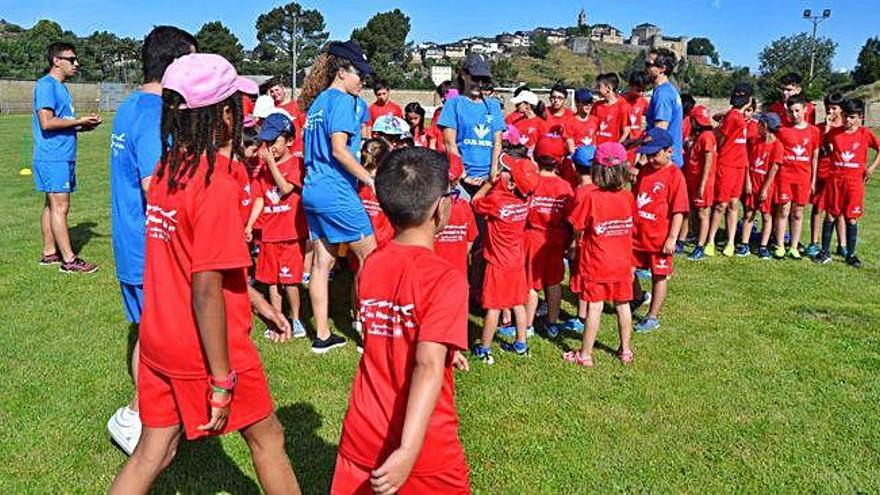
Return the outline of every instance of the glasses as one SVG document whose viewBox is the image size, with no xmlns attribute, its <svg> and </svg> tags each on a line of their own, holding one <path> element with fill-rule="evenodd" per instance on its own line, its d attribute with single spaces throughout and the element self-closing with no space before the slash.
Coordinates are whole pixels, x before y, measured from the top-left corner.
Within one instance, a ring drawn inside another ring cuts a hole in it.
<svg viewBox="0 0 880 495">
<path fill-rule="evenodd" d="M 78 62 L 78 57 L 74 56 L 66 57 L 56 56 L 55 58 L 68 61 L 69 63 L 74 64 Z"/>
<path fill-rule="evenodd" d="M 566 98 L 566 96 L 558 95 L 551 95 L 549 99 L 552 100 L 561 101 L 559 100 L 564 101 Z"/>
</svg>

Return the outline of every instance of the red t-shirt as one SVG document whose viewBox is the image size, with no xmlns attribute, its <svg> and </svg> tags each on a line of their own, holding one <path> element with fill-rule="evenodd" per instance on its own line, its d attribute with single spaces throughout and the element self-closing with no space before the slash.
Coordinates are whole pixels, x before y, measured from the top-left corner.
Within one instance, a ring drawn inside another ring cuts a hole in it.
<svg viewBox="0 0 880 495">
<path fill-rule="evenodd" d="M 514 125 L 520 132 L 520 143 L 530 149 L 534 149 L 537 142 L 538 138 L 546 133 L 547 125 L 545 120 L 537 116 L 530 118 L 524 118 L 517 121 Z"/>
<path fill-rule="evenodd" d="M 814 154 L 819 148 L 821 144 L 821 134 L 818 128 L 812 125 L 808 125 L 802 129 L 792 126 L 780 128 L 776 135 L 784 149 L 782 166 L 779 173 L 780 180 L 809 181 L 812 173 L 812 163 Z"/>
<path fill-rule="evenodd" d="M 580 146 L 593 145 L 599 125 L 599 120 L 594 116 L 590 114 L 585 121 L 576 116 L 572 116 L 568 121 L 564 137 L 573 139 L 576 147 Z"/>
<path fill-rule="evenodd" d="M 682 172 L 674 164 L 659 168 L 649 165 L 642 168 L 639 173 L 633 189 L 638 209 L 633 245 L 635 250 L 656 253 L 660 253 L 668 236 L 672 217 L 677 213 L 687 213 L 689 209 L 686 183 Z"/>
<path fill-rule="evenodd" d="M 682 121 L 682 134 L 683 142 L 686 142 L 689 138 L 692 131 L 692 122 L 690 117 L 687 114 Z"/>
<path fill-rule="evenodd" d="M 370 116 L 369 125 L 372 126 L 376 119 L 385 115 L 392 115 L 403 118 L 403 113 L 401 107 L 389 99 L 384 105 L 379 105 L 377 101 L 369 106 L 369 112 Z"/>
<path fill-rule="evenodd" d="M 685 173 L 690 177 L 702 177 L 703 169 L 705 162 L 705 153 L 710 153 L 711 159 L 711 163 L 709 175 L 709 180 L 714 180 L 715 173 L 717 162 L 717 145 L 714 131 L 706 130 L 702 132 L 693 140 L 691 148 L 687 155 L 687 159 L 685 167 Z"/>
<path fill-rule="evenodd" d="M 291 99 L 286 103 L 280 104 L 276 104 L 276 108 L 284 109 L 291 117 L 291 121 L 295 133 L 293 145 L 290 147 L 295 157 L 303 157 L 304 142 L 303 139 L 303 130 L 307 116 L 302 112 L 300 110 L 295 100 Z"/>
<path fill-rule="evenodd" d="M 565 135 L 565 130 L 567 127 L 574 114 L 569 108 L 563 108 L 560 116 L 553 115 L 552 110 L 547 107 L 545 114 L 545 124 L 544 134 L 549 136 L 562 137 Z"/>
<path fill-rule="evenodd" d="M 428 140 L 430 129 L 425 130 L 421 131 L 417 128 L 412 128 L 412 136 L 414 145 L 418 147 L 428 147 Z"/>
<path fill-rule="evenodd" d="M 294 191 L 282 197 L 268 166 L 264 166 L 257 184 L 259 189 L 253 193 L 264 198 L 264 204 L 263 209 L 260 215 L 262 230 L 262 240 L 266 242 L 279 242 L 309 238 L 309 230 L 302 203 L 302 189 L 304 174 L 304 169 L 300 158 L 292 156 L 287 160 L 278 163 L 277 167 L 286 180 L 295 186 Z"/>
<path fill-rule="evenodd" d="M 435 235 L 434 250 L 438 255 L 460 269 L 463 273 L 467 273 L 468 265 L 468 243 L 474 242 L 478 236 L 478 230 L 473 212 L 469 203 L 462 199 L 456 199 L 451 207 L 448 222 L 444 229 Z"/>
<path fill-rule="evenodd" d="M 364 184 L 360 184 L 358 194 L 366 212 L 370 218 L 373 228 L 377 244 L 382 244 L 393 238 L 395 231 L 388 218 L 384 213 L 372 188 Z"/>
<path fill-rule="evenodd" d="M 828 150 L 829 137 L 835 133 L 844 131 L 844 127 L 842 124 L 833 126 L 826 131 L 826 121 L 816 126 L 820 131 L 822 142 L 820 149 L 818 164 L 818 177 L 823 179 L 828 177 L 832 171 L 831 154 Z"/>
<path fill-rule="evenodd" d="M 527 218 L 527 229 L 546 231 L 549 237 L 567 237 L 566 220 L 573 206 L 574 194 L 570 183 L 558 176 L 551 176 L 539 175 L 539 183 L 529 202 L 529 210 Z"/>
<path fill-rule="evenodd" d="M 771 142 L 766 142 L 760 139 L 756 139 L 750 143 L 749 151 L 750 161 L 749 173 L 753 192 L 757 192 L 760 187 L 762 187 L 773 164 L 781 164 L 783 159 L 783 147 L 779 140 L 775 139 Z"/>
<path fill-rule="evenodd" d="M 731 109 L 725 114 L 720 127 L 718 131 L 723 140 L 719 148 L 718 157 L 719 166 L 728 169 L 744 169 L 748 167 L 747 139 L 748 125 L 742 112 L 735 109 Z"/>
<path fill-rule="evenodd" d="M 483 253 L 485 261 L 498 268 L 524 269 L 525 258 L 524 243 L 524 229 L 529 209 L 527 200 L 522 199 L 507 189 L 503 181 L 498 181 L 486 196 L 473 201 L 474 212 L 487 218 L 487 227 L 486 240 Z"/>
<path fill-rule="evenodd" d="M 630 130 L 630 138 L 636 139 L 640 137 L 644 131 L 643 122 L 643 117 L 648 107 L 649 102 L 643 95 L 628 93 L 622 96 L 626 101 L 629 107 L 629 112 L 627 120 L 627 125 Z"/>
<path fill-rule="evenodd" d="M 399 447 L 406 415 L 417 347 L 420 342 L 432 342 L 446 345 L 448 350 L 442 385 L 429 421 L 422 448 L 412 470 L 414 475 L 428 475 L 465 463 L 464 452 L 458 436 L 458 421 L 454 398 L 455 388 L 451 359 L 453 350 L 467 349 L 468 302 L 468 287 L 465 275 L 427 248 L 390 242 L 367 257 L 358 280 L 359 314 L 364 336 L 364 352 L 353 381 L 348 410 L 345 417 L 339 448 L 340 453 L 357 464 L 370 469 L 378 468 L 391 453 Z"/>
<path fill-rule="evenodd" d="M 591 115 L 595 116 L 599 122 L 598 131 L 596 135 L 595 145 L 597 146 L 605 142 L 618 142 L 624 131 L 628 125 L 628 119 L 629 111 L 627 101 L 619 96 L 612 105 L 602 100 L 592 107 Z"/>
<path fill-rule="evenodd" d="M 508 114 L 504 117 L 505 124 L 510 125 L 514 125 L 520 120 L 524 119 L 525 115 L 518 111 L 513 111 Z"/>
<path fill-rule="evenodd" d="M 776 113 L 780 117 L 782 126 L 790 126 L 793 124 L 788 113 L 787 108 L 782 101 L 775 101 L 767 109 L 768 112 Z M 808 124 L 815 125 L 816 121 L 815 106 L 813 103 L 808 101 L 805 106 L 804 113 L 805 120 Z"/>
<path fill-rule="evenodd" d="M 173 190 L 169 190 L 167 176 L 160 180 L 154 175 L 147 195 L 146 258 L 144 273 L 144 310 L 139 332 L 140 344 L 140 357 L 145 364 L 173 378 L 188 379 L 205 379 L 209 373 L 193 308 L 192 277 L 196 272 L 221 271 L 226 317 L 227 342 L 231 369 L 241 372 L 259 366 L 260 358 L 249 334 L 251 327 L 251 313 L 247 287 L 247 269 L 251 260 L 244 234 L 244 213 L 250 203 L 243 165 L 217 154 L 210 183 L 206 184 L 207 159 L 203 156 L 193 176 L 184 175 Z"/>
<path fill-rule="evenodd" d="M 866 127 L 861 126 L 853 132 L 835 132 L 829 138 L 829 144 L 831 151 L 831 161 L 833 174 L 860 177 L 864 177 L 868 158 L 868 148 L 877 151 L 880 146 L 880 141 L 874 133 Z"/>
<path fill-rule="evenodd" d="M 444 142 L 443 131 L 437 124 L 442 110 L 442 106 L 437 106 L 432 117 L 430 127 L 425 131 L 429 138 L 434 138 L 436 142 L 434 149 L 437 151 L 445 154 L 446 150 Z"/>
<path fill-rule="evenodd" d="M 630 283 L 632 279 L 632 258 L 635 204 L 632 194 L 626 190 L 611 191 L 594 188 L 588 189 L 583 187 L 578 190 L 578 199 L 569 219 L 575 228 L 583 232 L 581 257 L 585 255 L 587 279 L 593 282 L 609 282 Z"/>
</svg>

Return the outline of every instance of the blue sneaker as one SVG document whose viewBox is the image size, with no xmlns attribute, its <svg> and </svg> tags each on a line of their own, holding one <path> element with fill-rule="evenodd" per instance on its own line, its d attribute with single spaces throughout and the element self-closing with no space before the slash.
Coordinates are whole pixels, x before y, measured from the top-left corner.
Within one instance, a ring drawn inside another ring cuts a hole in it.
<svg viewBox="0 0 880 495">
<path fill-rule="evenodd" d="M 688 257 L 687 259 L 690 261 L 700 261 L 705 259 L 705 252 L 703 246 L 696 246 Z"/>
<path fill-rule="evenodd" d="M 583 333 L 584 329 L 584 325 L 582 321 L 578 318 L 573 318 L 566 321 L 562 324 L 562 329 L 567 330 L 573 331 L 579 333 Z"/>
<path fill-rule="evenodd" d="M 676 245 L 675 252 L 676 255 L 685 253 L 685 246 L 684 242 L 679 240 L 680 241 L 676 241 Z"/>
<path fill-rule="evenodd" d="M 804 253 L 807 257 L 812 258 L 819 254 L 821 250 L 819 244 L 811 243 L 805 248 Z"/>
<path fill-rule="evenodd" d="M 651 279 L 651 271 L 648 269 L 637 269 L 635 272 L 637 278 L 642 279 Z"/>
<path fill-rule="evenodd" d="M 487 365 L 494 365 L 494 359 L 491 354 L 491 349 L 487 347 L 483 347 L 477 344 L 473 349 L 473 355 L 482 362 Z"/>
<path fill-rule="evenodd" d="M 634 326 L 634 331 L 638 333 L 647 333 L 660 328 L 660 319 L 648 316 L 640 322 Z"/>
<path fill-rule="evenodd" d="M 767 246 L 760 246 L 757 252 L 759 259 L 764 260 L 770 260 L 771 258 L 771 254 Z"/>
<path fill-rule="evenodd" d="M 528 356 L 530 352 L 529 348 L 526 342 L 515 341 L 512 343 L 501 343 L 501 349 L 506 352 L 510 352 L 514 353 L 519 356 Z"/>
<path fill-rule="evenodd" d="M 552 323 L 545 325 L 545 331 L 546 335 L 550 338 L 556 338 L 559 334 L 562 329 L 562 325 L 555 323 Z"/>
<path fill-rule="evenodd" d="M 746 257 L 750 255 L 750 251 L 748 246 L 744 244 L 740 244 L 736 246 L 735 251 L 735 255 L 738 257 Z"/>
<path fill-rule="evenodd" d="M 292 319 L 292 336 L 295 338 L 303 338 L 307 336 L 307 333 L 305 327 L 299 319 Z"/>
<path fill-rule="evenodd" d="M 516 329 L 515 325 L 505 325 L 507 326 L 502 326 L 498 328 L 497 333 L 505 337 L 511 338 L 516 336 Z"/>
<path fill-rule="evenodd" d="M 646 304 L 650 304 L 652 297 L 652 293 L 648 291 L 643 291 L 642 299 L 638 300 L 634 299 L 630 302 L 631 313 L 635 314 L 636 311 L 641 307 Z"/>
</svg>

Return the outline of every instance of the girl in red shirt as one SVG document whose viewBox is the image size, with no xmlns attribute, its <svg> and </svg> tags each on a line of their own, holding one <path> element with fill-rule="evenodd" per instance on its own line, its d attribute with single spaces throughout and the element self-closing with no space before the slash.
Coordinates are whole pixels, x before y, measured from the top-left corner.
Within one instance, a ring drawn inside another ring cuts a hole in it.
<svg viewBox="0 0 880 495">
<path fill-rule="evenodd" d="M 696 246 L 687 259 L 694 261 L 702 260 L 705 256 L 704 251 L 708 239 L 711 210 L 714 197 L 715 176 L 717 157 L 717 144 L 709 111 L 705 106 L 694 106 L 690 114 L 691 128 L 694 137 L 688 141 L 692 143 L 686 155 L 685 174 L 689 198 L 691 203 L 691 221 L 696 227 L 697 235 Z"/>
<path fill-rule="evenodd" d="M 425 109 L 417 102 L 411 102 L 404 107 L 404 115 L 405 119 L 410 126 L 410 130 L 414 146 L 421 147 L 428 147 L 428 134 L 425 128 Z"/>
</svg>

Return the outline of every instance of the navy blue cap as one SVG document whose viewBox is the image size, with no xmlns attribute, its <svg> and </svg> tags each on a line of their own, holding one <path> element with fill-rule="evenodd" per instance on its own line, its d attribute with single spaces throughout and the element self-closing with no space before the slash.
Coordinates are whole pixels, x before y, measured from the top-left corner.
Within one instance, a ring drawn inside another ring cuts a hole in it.
<svg viewBox="0 0 880 495">
<path fill-rule="evenodd" d="M 646 132 L 642 139 L 642 143 L 636 152 L 646 155 L 652 155 L 662 150 L 673 146 L 674 144 L 672 137 L 668 131 L 658 127 L 654 127 Z"/>
<path fill-rule="evenodd" d="M 584 146 L 578 146 L 572 156 L 572 160 L 577 167 L 589 169 L 592 165 L 596 149 L 593 145 L 586 145 Z"/>
<path fill-rule="evenodd" d="M 466 58 L 461 67 L 468 72 L 471 76 L 482 77 L 491 77 L 491 73 L 489 64 L 483 56 L 475 53 L 470 53 Z"/>
<path fill-rule="evenodd" d="M 360 73 L 363 77 L 374 73 L 368 62 L 367 57 L 357 43 L 353 41 L 340 42 L 335 41 L 330 43 L 328 52 L 331 54 L 349 60 Z"/>
<path fill-rule="evenodd" d="M 779 115 L 773 112 L 759 113 L 755 118 L 758 122 L 764 123 L 769 130 L 774 131 L 778 130 L 781 125 L 781 119 Z"/>
<path fill-rule="evenodd" d="M 280 113 L 272 113 L 263 120 L 261 129 L 257 137 L 258 141 L 273 142 L 282 134 L 291 132 L 292 128 L 291 120 L 286 116 Z"/>
<path fill-rule="evenodd" d="M 575 91 L 574 96 L 574 101 L 584 103 L 589 103 L 593 102 L 594 98 L 592 93 L 589 89 L 585 88 L 580 88 Z"/>
</svg>

